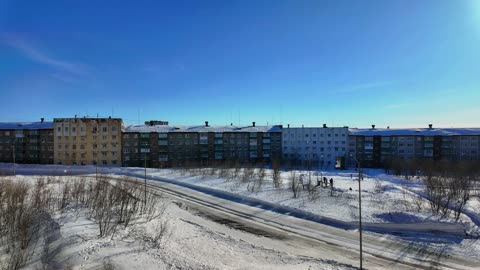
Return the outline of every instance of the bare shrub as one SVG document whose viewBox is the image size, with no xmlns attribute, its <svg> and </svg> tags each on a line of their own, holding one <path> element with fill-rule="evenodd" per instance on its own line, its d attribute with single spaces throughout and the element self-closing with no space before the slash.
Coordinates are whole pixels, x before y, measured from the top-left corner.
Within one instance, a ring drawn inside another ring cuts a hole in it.
<svg viewBox="0 0 480 270">
<path fill-rule="evenodd" d="M 280 165 L 280 161 L 276 159 L 273 161 L 272 162 L 272 179 L 273 187 L 278 189 L 281 188 L 281 176 Z"/>
<path fill-rule="evenodd" d="M 386 190 L 385 189 L 382 184 L 380 180 L 378 179 L 375 180 L 374 192 L 377 193 L 382 193 Z"/>
<path fill-rule="evenodd" d="M 166 244 L 168 241 L 171 235 L 171 233 L 168 219 L 158 222 L 156 226 L 155 225 L 154 233 L 150 236 L 150 240 L 153 248 L 163 248 Z"/>
<path fill-rule="evenodd" d="M 308 197 L 309 201 L 315 202 L 319 199 L 321 195 L 320 188 L 317 186 L 312 185 L 308 185 Z"/>
<path fill-rule="evenodd" d="M 422 197 L 418 195 L 413 195 L 413 201 L 414 207 L 417 212 L 420 212 L 422 210 L 424 202 Z"/>
<path fill-rule="evenodd" d="M 293 194 L 293 198 L 298 198 L 300 195 L 300 191 L 301 193 L 302 186 L 300 182 L 299 178 L 297 175 L 297 171 L 295 170 L 291 170 L 289 173 L 290 188 Z"/>
</svg>

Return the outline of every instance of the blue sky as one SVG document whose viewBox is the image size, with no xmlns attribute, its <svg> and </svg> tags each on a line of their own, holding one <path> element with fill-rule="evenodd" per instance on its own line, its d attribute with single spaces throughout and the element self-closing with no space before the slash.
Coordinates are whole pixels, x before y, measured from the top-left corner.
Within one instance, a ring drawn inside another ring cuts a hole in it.
<svg viewBox="0 0 480 270">
<path fill-rule="evenodd" d="M 379 127 L 426 127 L 429 122 L 437 126 L 480 126 L 480 0 L 368 1 L 319 0 L 315 1 L 130 1 L 44 1 L 0 0 L 0 121 L 34 121 L 40 118 L 67 117 L 91 115 L 123 117 L 125 123 L 132 124 L 152 119 L 167 120 L 175 124 L 201 124 L 207 120 L 214 125 L 248 123 L 318 126 L 324 123 L 337 126 L 367 127 L 374 123 Z"/>
</svg>

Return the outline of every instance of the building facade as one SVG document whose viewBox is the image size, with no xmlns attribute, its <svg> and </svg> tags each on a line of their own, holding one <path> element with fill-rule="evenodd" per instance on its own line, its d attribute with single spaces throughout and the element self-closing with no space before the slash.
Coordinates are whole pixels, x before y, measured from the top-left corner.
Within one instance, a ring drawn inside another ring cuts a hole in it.
<svg viewBox="0 0 480 270">
<path fill-rule="evenodd" d="M 317 168 L 344 168 L 346 156 L 348 152 L 348 127 L 328 127 L 324 124 L 322 128 L 314 127 L 298 127 L 292 128 L 288 127 L 283 130 L 282 134 L 283 160 L 289 162 L 293 165 L 311 166 Z"/>
<path fill-rule="evenodd" d="M 255 126 L 255 122 L 246 127 L 229 126 L 213 127 L 207 123 L 203 126 L 181 126 L 149 125 L 127 126 L 123 128 L 122 142 L 123 146 L 122 153 L 122 166 L 140 166 L 155 167 L 180 166 L 188 164 L 205 165 L 228 161 L 250 162 L 254 163 L 263 162 L 269 163 L 274 159 L 281 160 L 281 126 Z"/>
<path fill-rule="evenodd" d="M 349 157 L 353 157 L 348 162 L 350 166 L 356 166 L 356 160 L 366 167 L 382 167 L 388 162 L 394 159 L 413 160 L 420 160 L 424 159 L 435 160 L 480 160 L 480 129 L 474 128 L 433 128 L 431 125 L 429 128 L 417 129 L 374 129 L 349 129 Z"/>
<path fill-rule="evenodd" d="M 14 162 L 14 158 L 16 163 L 37 164 L 53 164 L 54 159 L 53 138 L 53 122 L 45 122 L 42 118 L 41 122 L 23 123 L 0 123 L 0 162 Z"/>
<path fill-rule="evenodd" d="M 102 165 L 121 166 L 121 134 L 122 120 L 119 118 L 54 118 L 54 164 L 77 165 Z"/>
</svg>

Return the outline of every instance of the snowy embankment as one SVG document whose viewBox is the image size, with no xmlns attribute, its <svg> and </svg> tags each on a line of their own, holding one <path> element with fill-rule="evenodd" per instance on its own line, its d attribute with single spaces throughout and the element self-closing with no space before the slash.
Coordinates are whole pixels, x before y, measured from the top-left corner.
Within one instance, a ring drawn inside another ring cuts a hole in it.
<svg viewBox="0 0 480 270">
<path fill-rule="evenodd" d="M 51 222 L 35 236 L 32 243 L 28 249 L 25 269 L 286 269 L 353 269 L 350 266 L 331 261 L 296 254 L 296 248 L 277 240 L 258 236 L 228 227 L 189 212 L 176 202 L 165 198 L 166 211 L 161 216 L 148 220 L 141 216 L 133 220 L 131 225 L 125 228 L 119 228 L 115 234 L 99 237 L 99 225 L 84 204 L 68 203 L 66 207 L 52 212 L 48 218 Z M 72 184 L 91 181 L 91 179 L 80 176 L 67 176 L 45 177 L 19 175 L 15 176 L 0 177 L 0 181 L 26 184 L 32 188 L 38 186 L 38 179 L 43 178 L 46 184 L 44 193 L 60 199 L 64 191 L 63 186 L 66 182 Z M 11 260 L 11 251 L 0 250 L 0 267 L 8 267 Z M 155 237 L 163 226 L 168 226 L 168 230 L 159 243 L 155 243 Z M 35 192 L 30 192 L 31 196 L 35 196 Z"/>
<path fill-rule="evenodd" d="M 326 171 L 310 173 L 303 171 L 297 171 L 297 179 L 302 173 L 305 183 L 309 181 L 314 185 L 323 178 L 333 179 L 333 193 L 329 187 L 315 187 L 316 194 L 309 193 L 306 189 L 300 189 L 298 197 L 294 199 L 290 184 L 291 172 L 280 172 L 280 187 L 274 187 L 272 181 L 272 170 L 265 170 L 265 177 L 260 187 L 253 191 L 249 190 L 249 184 L 238 180 L 224 177 L 218 177 L 218 173 L 211 174 L 210 169 L 205 169 L 201 172 L 169 169 L 147 169 L 147 179 L 152 180 L 161 180 L 191 188 L 208 194 L 278 212 L 346 229 L 351 229 L 358 226 L 358 186 L 357 175 L 355 171 Z M 479 212 L 479 197 L 472 197 L 467 204 L 459 220 L 455 221 L 453 215 L 441 218 L 430 211 L 428 202 L 423 195 L 423 183 L 418 179 L 405 180 L 399 177 L 384 174 L 381 170 L 369 170 L 364 172 L 364 178 L 361 182 L 362 200 L 362 220 L 366 229 L 377 232 L 401 233 L 417 231 L 422 232 L 431 232 L 440 231 L 455 235 L 466 233 L 471 236 L 477 237 L 480 233 Z M 92 174 L 97 170 L 94 166 L 27 165 L 18 165 L 17 170 L 20 174 L 29 175 L 42 174 L 46 172 L 56 175 L 75 174 Z M 98 173 L 120 176 L 125 175 L 140 177 L 144 176 L 144 168 L 98 167 Z M 0 169 L 6 170 L 11 168 L 11 164 L 0 164 Z"/>
</svg>

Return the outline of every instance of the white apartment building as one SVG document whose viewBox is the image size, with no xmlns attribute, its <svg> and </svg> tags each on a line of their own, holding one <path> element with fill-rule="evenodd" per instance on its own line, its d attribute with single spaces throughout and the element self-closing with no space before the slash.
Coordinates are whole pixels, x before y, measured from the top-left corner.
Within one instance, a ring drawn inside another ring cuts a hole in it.
<svg viewBox="0 0 480 270">
<path fill-rule="evenodd" d="M 283 159 L 291 162 L 295 162 L 305 166 L 310 162 L 311 166 L 321 168 L 340 168 L 344 167 L 348 151 L 348 127 L 327 127 L 324 123 L 323 127 L 298 127 L 292 128 L 288 127 L 283 129 L 282 134 Z"/>
</svg>

